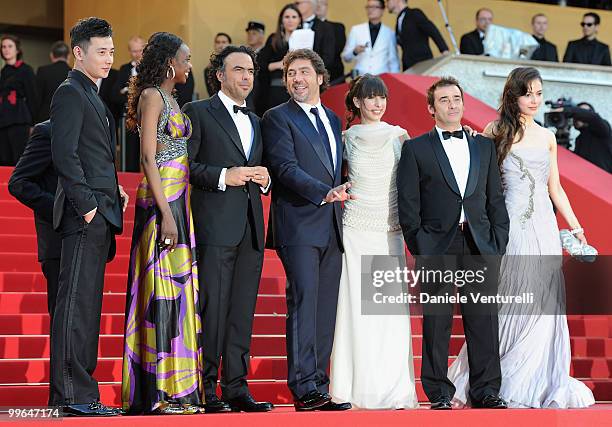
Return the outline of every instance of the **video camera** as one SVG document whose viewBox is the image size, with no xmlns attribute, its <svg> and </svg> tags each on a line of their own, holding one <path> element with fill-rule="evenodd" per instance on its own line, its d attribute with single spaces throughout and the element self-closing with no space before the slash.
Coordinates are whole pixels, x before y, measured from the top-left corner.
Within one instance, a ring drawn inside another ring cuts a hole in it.
<svg viewBox="0 0 612 427">
<path fill-rule="evenodd" d="M 564 111 L 560 112 L 548 112 L 544 114 L 544 127 L 554 127 L 557 129 L 555 134 L 558 144 L 566 148 L 570 147 L 570 130 L 573 124 L 571 117 L 567 112 Z M 570 98 L 561 97 L 555 101 L 548 100 L 544 103 L 552 109 L 554 109 L 569 107 L 574 107 L 575 105 Z"/>
</svg>

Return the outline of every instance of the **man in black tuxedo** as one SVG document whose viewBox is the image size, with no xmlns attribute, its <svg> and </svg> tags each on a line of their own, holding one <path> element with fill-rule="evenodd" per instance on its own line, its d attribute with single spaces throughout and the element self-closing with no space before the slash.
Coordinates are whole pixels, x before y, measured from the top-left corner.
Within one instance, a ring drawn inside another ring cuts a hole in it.
<svg viewBox="0 0 612 427">
<path fill-rule="evenodd" d="M 601 42 L 596 39 L 600 23 L 600 16 L 596 13 L 591 12 L 584 14 L 581 24 L 583 35 L 582 39 L 570 41 L 567 46 L 563 60 L 563 62 L 588 64 L 597 65 L 612 65 L 610 54 L 609 46 Z"/>
<path fill-rule="evenodd" d="M 444 263 L 450 255 L 457 258 L 451 269 L 487 271 L 484 284 L 477 291 L 496 294 L 497 285 L 495 263 L 482 265 L 479 261 L 484 258 L 494 258 L 503 254 L 508 240 L 509 220 L 502 191 L 500 175 L 493 142 L 481 136 L 472 137 L 464 132 L 461 126 L 463 110 L 463 92 L 455 78 L 442 78 L 428 89 L 428 110 L 435 119 L 436 128 L 404 144 L 397 177 L 399 218 L 406 244 L 419 265 L 430 268 L 446 270 L 449 266 Z M 466 291 L 473 289 L 467 286 L 460 288 L 460 294 L 467 296 L 468 302 L 460 304 L 468 347 L 470 378 L 469 396 L 474 407 L 505 408 L 507 404 L 498 397 L 501 380 L 499 353 L 497 305 L 474 304 Z M 448 349 L 452 325 L 453 303 L 436 304 L 435 309 L 425 303 L 423 318 L 423 349 L 422 384 L 433 409 L 450 409 L 455 387 L 447 377 L 448 363 Z M 445 292 L 454 296 L 453 284 L 444 285 L 439 283 L 421 284 L 422 289 L 429 295 L 444 296 Z"/>
<path fill-rule="evenodd" d="M 538 13 L 532 17 L 532 32 L 533 36 L 539 44 L 539 46 L 533 53 L 531 57 L 532 60 L 548 61 L 553 62 L 558 62 L 557 48 L 554 44 L 545 39 L 545 33 L 548 27 L 548 21 L 547 16 L 541 13 Z"/>
<path fill-rule="evenodd" d="M 50 113 L 52 158 L 58 174 L 58 186 L 54 204 L 53 227 L 61 233 L 62 247 L 58 293 L 51 330 L 51 404 L 64 407 L 66 413 L 83 416 L 105 416 L 118 415 L 119 411 L 100 404 L 98 386 L 93 374 L 96 367 L 104 280 L 105 263 L 113 258 L 115 253 L 115 235 L 122 232 L 123 213 L 128 197 L 118 185 L 114 155 L 115 142 L 113 117 L 98 95 L 96 83 L 98 79 L 106 77 L 112 65 L 114 52 L 111 26 L 104 20 L 92 17 L 80 21 L 71 29 L 70 34 L 75 66 L 53 96 Z"/>
<path fill-rule="evenodd" d="M 483 42 L 488 26 L 493 22 L 493 12 L 487 8 L 481 8 L 476 13 L 476 29 L 462 36 L 460 42 L 460 52 L 463 54 L 480 55 L 484 54 Z"/>
<path fill-rule="evenodd" d="M 341 185 L 342 144 L 340 120 L 332 111 L 321 104 L 319 91 L 328 85 L 328 75 L 321 57 L 310 49 L 297 49 L 287 54 L 283 61 L 284 80 L 291 99 L 265 113 L 262 122 L 265 156 L 273 173 L 274 185 L 268 233 L 268 247 L 276 249 L 283 264 L 288 281 L 286 293 L 288 314 L 286 331 L 287 337 L 288 386 L 293 394 L 296 410 L 344 410 L 352 408 L 349 403 L 338 404 L 331 401 L 327 371 L 333 343 L 341 267 L 341 254 L 343 250 L 341 209 L 338 201 L 347 200 L 349 184 Z"/>
<path fill-rule="evenodd" d="M 248 47 L 230 45 L 211 57 L 212 71 L 220 84 L 217 93 L 209 99 L 187 103 L 182 110 L 191 118 L 193 131 L 188 145 L 192 191 L 192 206 L 196 235 L 198 268 L 204 284 L 200 289 L 200 296 L 203 331 L 203 376 L 206 413 L 227 411 L 266 412 L 272 410 L 273 404 L 266 402 L 256 402 L 250 394 L 246 379 L 250 362 L 249 356 L 253 321 L 264 256 L 264 226 L 261 193 L 267 193 L 271 182 L 267 169 L 261 165 L 263 149 L 259 118 L 247 109 L 245 100 L 252 89 L 256 66 L 255 53 Z M 216 394 L 220 358 L 223 364 L 221 379 L 222 400 Z"/>
<path fill-rule="evenodd" d="M 132 76 L 136 76 L 136 67 L 141 60 L 144 47 L 146 43 L 145 40 L 138 36 L 132 36 L 128 42 L 128 48 L 131 58 L 130 62 L 122 65 L 118 71 L 116 80 L 111 90 L 111 102 L 116 105 L 120 112 L 120 117 L 125 114 L 127 99 L 129 80 Z M 126 129 L 125 138 L 125 171 L 134 172 L 140 171 L 140 139 L 137 132 Z"/>
<path fill-rule="evenodd" d="M 57 184 L 57 175 L 51 159 L 51 123 L 47 120 L 34 126 L 32 133 L 23 153 L 11 175 L 8 186 L 9 192 L 22 203 L 33 210 L 37 237 L 38 259 L 41 265 L 41 269 L 47 282 L 47 291 L 48 311 L 52 324 L 52 319 L 55 307 L 60 269 L 61 243 L 61 235 L 53 229 L 53 207 Z M 49 405 L 53 404 L 49 395 Z"/>
<path fill-rule="evenodd" d="M 328 0 L 318 0 L 316 15 L 321 21 L 325 22 L 333 28 L 334 32 L 334 40 L 335 44 L 334 57 L 334 63 L 329 71 L 330 75 L 330 85 L 336 85 L 344 82 L 344 67 L 341 56 L 346 44 L 346 32 L 345 27 L 342 23 L 329 21 L 327 18 L 328 8 Z"/>
<path fill-rule="evenodd" d="M 316 16 L 316 11 L 319 0 L 297 0 L 295 3 L 302 16 L 302 28 L 307 29 L 311 29 L 315 33 L 313 49 L 323 60 L 326 68 L 330 74 L 336 65 L 337 68 L 336 59 L 336 40 L 334 27 L 328 23 L 321 20 Z"/>
<path fill-rule="evenodd" d="M 433 58 L 432 52 L 429 46 L 429 38 L 433 39 L 438 48 L 443 55 L 450 54 L 448 47 L 442 36 L 436 27 L 426 16 L 420 9 L 407 7 L 407 0 L 389 0 L 387 7 L 389 12 L 398 15 L 395 27 L 397 42 L 402 48 L 402 66 L 404 71 L 419 62 Z"/>
<path fill-rule="evenodd" d="M 24 151 L 11 175 L 8 186 L 9 192 L 23 204 L 33 210 L 37 237 L 38 259 L 47 284 L 48 315 L 53 316 L 57 291 L 60 265 L 61 245 L 60 235 L 53 228 L 53 206 L 57 185 L 57 175 L 51 159 L 51 125 L 49 120 L 36 124 Z"/>
<path fill-rule="evenodd" d="M 57 88 L 66 78 L 70 69 L 68 63 L 69 47 L 62 41 L 57 41 L 51 46 L 50 59 L 52 63 L 38 68 L 36 75 L 37 86 L 41 102 L 38 111 L 37 120 L 41 122 L 49 119 L 49 110 L 53 94 Z"/>
</svg>

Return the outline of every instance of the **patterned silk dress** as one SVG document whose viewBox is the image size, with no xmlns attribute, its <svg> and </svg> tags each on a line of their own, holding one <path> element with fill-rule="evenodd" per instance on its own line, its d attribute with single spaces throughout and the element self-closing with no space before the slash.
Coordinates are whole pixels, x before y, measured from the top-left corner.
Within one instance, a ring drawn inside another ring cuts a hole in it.
<svg viewBox="0 0 612 427">
<path fill-rule="evenodd" d="M 150 413 L 167 404 L 180 404 L 189 408 L 201 404 L 202 389 L 201 370 L 201 321 L 198 308 L 198 278 L 195 251 L 195 240 L 190 202 L 187 141 L 191 133 L 191 124 L 188 116 L 173 111 L 167 96 L 158 88 L 165 104 L 157 128 L 158 151 L 156 158 L 164 194 L 168 201 L 178 229 L 178 243 L 173 253 L 159 246 L 161 216 L 145 176 L 140 184 L 137 193 L 134 227 L 131 246 L 127 296 L 122 391 L 123 409 L 132 414 Z"/>
</svg>

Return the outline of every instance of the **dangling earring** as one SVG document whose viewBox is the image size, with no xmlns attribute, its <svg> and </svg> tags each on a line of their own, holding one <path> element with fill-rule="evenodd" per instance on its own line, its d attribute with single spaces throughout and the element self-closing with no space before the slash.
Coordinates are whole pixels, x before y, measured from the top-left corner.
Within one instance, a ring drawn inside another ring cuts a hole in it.
<svg viewBox="0 0 612 427">
<path fill-rule="evenodd" d="M 176 74 L 174 67 L 171 65 L 170 64 L 169 68 L 166 73 L 166 78 L 169 79 L 174 79 L 174 78 Z M 171 77 L 168 75 L 170 70 L 172 71 L 172 75 Z"/>
</svg>

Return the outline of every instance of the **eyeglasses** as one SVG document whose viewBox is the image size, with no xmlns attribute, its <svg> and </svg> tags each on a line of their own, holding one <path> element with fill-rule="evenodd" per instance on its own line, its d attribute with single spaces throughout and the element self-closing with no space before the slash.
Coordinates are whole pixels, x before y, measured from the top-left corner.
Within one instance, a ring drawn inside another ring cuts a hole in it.
<svg viewBox="0 0 612 427">
<path fill-rule="evenodd" d="M 368 10 L 383 9 L 381 6 L 365 6 L 365 9 Z"/>
<path fill-rule="evenodd" d="M 594 23 L 590 22 L 586 23 L 588 22 L 581 22 L 580 25 L 582 27 L 591 27 L 595 25 Z"/>
</svg>

